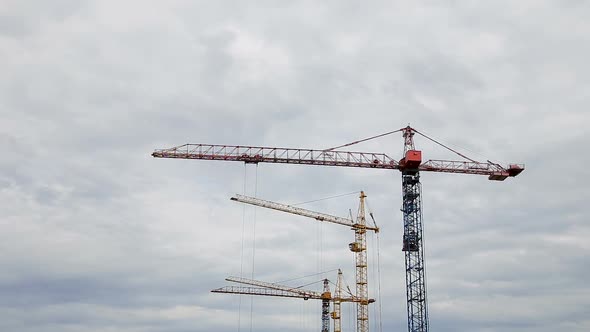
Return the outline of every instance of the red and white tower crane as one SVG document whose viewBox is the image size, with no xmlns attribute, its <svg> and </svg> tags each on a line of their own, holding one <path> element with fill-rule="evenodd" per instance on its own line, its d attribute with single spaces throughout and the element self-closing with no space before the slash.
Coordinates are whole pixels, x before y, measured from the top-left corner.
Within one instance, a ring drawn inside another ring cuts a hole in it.
<svg viewBox="0 0 590 332">
<path fill-rule="evenodd" d="M 397 170 L 401 172 L 403 201 L 402 208 L 404 229 L 402 247 L 405 257 L 407 309 L 408 319 L 407 324 L 409 332 L 428 332 L 428 318 L 423 241 L 421 189 L 420 172 L 431 172 L 486 175 L 489 180 L 501 181 L 519 175 L 524 169 L 524 165 L 518 164 L 500 165 L 491 161 L 479 162 L 469 158 L 449 148 L 411 127 L 407 127 L 401 129 L 334 148 L 321 150 L 288 148 L 195 144 L 186 144 L 171 148 L 157 150 L 152 153 L 152 157 L 161 158 L 235 161 L 249 163 L 280 163 L 325 166 L 334 166 Z M 401 131 L 404 138 L 404 147 L 402 159 L 398 160 L 383 153 L 351 152 L 339 150 L 338 149 L 371 139 L 383 136 Z M 423 162 L 421 150 L 415 150 L 414 139 L 416 133 L 461 156 L 464 161 L 438 160 L 428 160 Z"/>
</svg>

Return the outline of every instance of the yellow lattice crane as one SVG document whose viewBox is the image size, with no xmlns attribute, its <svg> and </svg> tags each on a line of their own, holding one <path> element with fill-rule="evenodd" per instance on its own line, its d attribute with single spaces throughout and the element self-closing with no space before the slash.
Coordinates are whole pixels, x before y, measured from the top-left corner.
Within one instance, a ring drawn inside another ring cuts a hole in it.
<svg viewBox="0 0 590 332">
<path fill-rule="evenodd" d="M 325 221 L 350 227 L 355 233 L 355 241 L 349 244 L 349 249 L 355 254 L 356 276 L 356 280 L 357 314 L 357 332 L 369 332 L 369 323 L 368 304 L 372 302 L 368 297 L 367 248 L 366 231 L 370 230 L 377 233 L 380 229 L 376 226 L 373 227 L 366 224 L 365 209 L 365 199 L 367 196 L 361 190 L 359 208 L 356 220 L 341 217 L 333 216 L 292 206 L 241 195 L 237 195 L 231 198 L 231 200 L 266 208 L 303 216 L 315 219 L 319 221 Z"/>
<path fill-rule="evenodd" d="M 334 332 L 341 332 L 341 302 L 354 302 L 359 303 L 361 299 L 353 295 L 343 297 L 342 292 L 343 278 L 341 270 L 339 268 L 334 297 L 330 291 L 328 278 L 323 280 L 323 291 L 319 292 L 310 290 L 306 290 L 299 287 L 292 287 L 278 284 L 238 277 L 229 277 L 225 279 L 228 281 L 252 286 L 256 287 L 231 286 L 227 286 L 212 290 L 215 293 L 224 293 L 250 295 L 296 298 L 300 298 L 306 300 L 313 299 L 322 301 L 322 332 L 329 332 L 329 324 L 330 316 L 334 321 Z M 330 314 L 329 305 L 330 301 L 334 303 L 334 309 Z M 372 298 L 368 302 L 375 302 Z"/>
</svg>

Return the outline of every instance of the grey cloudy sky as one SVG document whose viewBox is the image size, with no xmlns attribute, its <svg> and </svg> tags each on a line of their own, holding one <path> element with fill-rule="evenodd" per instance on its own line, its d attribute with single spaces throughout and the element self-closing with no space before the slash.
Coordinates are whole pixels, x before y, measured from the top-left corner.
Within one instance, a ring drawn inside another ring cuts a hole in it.
<svg viewBox="0 0 590 332">
<path fill-rule="evenodd" d="M 228 198 L 242 192 L 281 202 L 295 203 L 364 189 L 380 226 L 381 298 L 384 331 L 404 331 L 406 323 L 399 174 L 384 171 L 262 164 L 257 167 L 233 163 L 152 159 L 152 150 L 188 143 L 234 144 L 314 148 L 327 148 L 402 127 L 409 124 L 478 159 L 526 163 L 527 171 L 517 178 L 493 184 L 484 177 L 444 174 L 422 174 L 431 327 L 433 331 L 590 331 L 589 193 L 590 97 L 590 5 L 584 1 L 322 1 L 158 1 L 64 0 L 42 1 L 5 0 L 0 3 L 0 211 L 0 330 L 8 332 L 223 331 L 249 330 L 289 332 L 319 330 L 319 302 L 270 298 L 241 298 L 208 292 L 223 285 L 226 276 L 242 273 L 270 281 L 281 281 L 342 267 L 351 287 L 354 281 L 352 257 L 346 246 L 352 239 L 351 231 L 271 211 L 245 209 Z M 358 203 L 355 194 L 302 206 L 343 216 Z M 402 140 L 399 134 L 359 145 L 355 150 L 382 152 L 401 158 Z M 455 158 L 419 136 L 415 140 L 426 158 Z M 344 307 L 344 329 L 352 330 L 353 307 Z M 369 293 L 377 297 L 374 268 Z M 375 267 L 375 249 L 368 256 Z"/>
</svg>

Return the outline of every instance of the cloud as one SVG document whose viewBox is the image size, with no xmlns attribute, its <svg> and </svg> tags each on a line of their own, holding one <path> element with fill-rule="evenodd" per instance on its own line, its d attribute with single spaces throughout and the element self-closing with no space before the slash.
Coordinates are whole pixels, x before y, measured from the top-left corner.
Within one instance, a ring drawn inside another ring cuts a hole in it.
<svg viewBox="0 0 590 332">
<path fill-rule="evenodd" d="M 270 211 L 249 209 L 228 200 L 231 195 L 244 192 L 279 202 L 299 203 L 364 189 L 381 230 L 379 252 L 384 330 L 406 329 L 399 173 L 376 170 L 152 159 L 152 150 L 188 143 L 233 144 L 324 149 L 402 127 L 408 124 L 476 159 L 526 163 L 528 169 L 518 177 L 498 184 L 476 176 L 422 174 L 431 329 L 446 331 L 584 331 L 588 330 L 587 243 L 587 181 L 588 71 L 588 5 L 579 1 L 464 4 L 377 2 L 366 4 L 295 2 L 288 4 L 173 1 L 163 2 L 59 1 L 43 4 L 24 1 L 7 1 L 0 10 L 0 150 L 0 264 L 0 329 L 8 331 L 228 331 L 251 324 L 259 331 L 298 331 L 318 328 L 320 303 L 261 298 L 249 299 L 208 293 L 224 284 L 224 277 L 237 273 L 270 281 L 283 281 L 342 267 L 350 286 L 354 281 L 349 229 Z M 356 194 L 304 204 L 305 208 L 344 216 L 357 205 Z M 382 152 L 401 158 L 402 138 L 396 135 L 356 145 L 352 150 Z M 419 135 L 415 142 L 426 158 L 459 159 Z M 371 296 L 378 297 L 376 275 L 377 249 L 370 247 Z M 345 307 L 344 328 L 353 328 L 354 307 Z"/>
</svg>

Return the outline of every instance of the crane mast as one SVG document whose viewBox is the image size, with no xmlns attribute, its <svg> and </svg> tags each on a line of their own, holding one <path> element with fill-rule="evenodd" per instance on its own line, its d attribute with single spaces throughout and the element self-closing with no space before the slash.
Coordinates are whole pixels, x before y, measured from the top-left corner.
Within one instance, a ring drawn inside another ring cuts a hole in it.
<svg viewBox="0 0 590 332">
<path fill-rule="evenodd" d="M 330 324 L 330 298 L 324 297 L 326 298 L 322 298 L 322 332 L 329 332 Z M 323 294 L 330 294 L 329 283 L 328 279 L 324 279 L 323 284 Z"/>
<path fill-rule="evenodd" d="M 398 130 L 330 149 L 304 149 L 204 144 L 186 144 L 166 149 L 155 150 L 151 156 L 158 158 L 189 159 L 229 161 L 236 161 L 248 163 L 275 163 L 379 169 L 400 170 L 402 177 L 402 192 L 403 200 L 402 207 L 404 231 L 402 241 L 402 250 L 405 256 L 408 332 L 428 332 L 428 318 L 424 256 L 420 172 L 430 172 L 484 175 L 490 180 L 499 181 L 519 175 L 526 168 L 521 164 L 510 164 L 505 166 L 489 161 L 481 162 L 471 159 L 431 138 L 411 127 L 407 126 Z M 383 153 L 339 151 L 336 149 L 401 131 L 404 139 L 404 156 L 399 161 Z M 461 161 L 431 159 L 423 162 L 421 151 L 415 149 L 413 137 L 416 133 L 466 159 Z M 357 219 L 356 226 L 352 225 L 353 229 L 362 229 Z M 357 262 L 357 267 L 364 264 Z"/>
<path fill-rule="evenodd" d="M 366 195 L 361 190 L 360 198 L 360 202 L 357 220 L 359 227 L 355 228 L 355 241 L 349 245 L 350 250 L 355 253 L 356 277 L 356 295 L 360 298 L 361 302 L 357 303 L 357 332 L 369 332 L 368 309 L 368 294 L 367 259 L 366 248 L 367 250 L 366 231 L 365 204 Z"/>
<path fill-rule="evenodd" d="M 404 158 L 402 162 L 405 166 L 402 170 L 402 195 L 403 231 L 402 248 L 405 258 L 408 331 L 413 332 L 428 332 L 428 320 L 424 255 L 423 244 L 421 193 L 420 177 L 417 167 L 420 162 L 420 152 L 415 150 L 412 131 L 407 129 L 404 133 Z"/>
<path fill-rule="evenodd" d="M 341 332 L 341 311 L 342 293 L 343 277 L 342 272 L 339 268 L 338 272 L 338 276 L 336 284 L 334 297 L 333 302 L 334 310 L 332 313 L 332 318 L 334 321 L 334 332 Z"/>
</svg>

